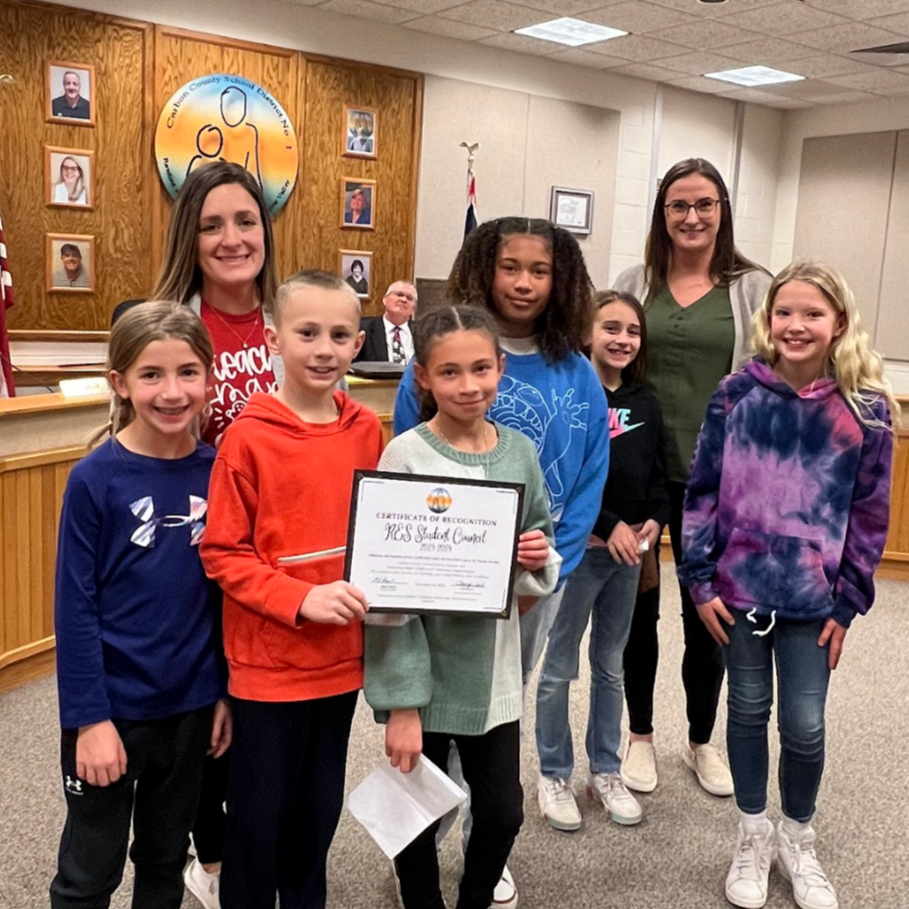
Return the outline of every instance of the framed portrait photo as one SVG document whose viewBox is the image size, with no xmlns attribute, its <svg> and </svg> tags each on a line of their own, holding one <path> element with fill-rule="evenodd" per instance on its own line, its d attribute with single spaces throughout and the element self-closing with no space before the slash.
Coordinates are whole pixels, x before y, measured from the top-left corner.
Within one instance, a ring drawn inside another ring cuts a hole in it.
<svg viewBox="0 0 909 909">
<path fill-rule="evenodd" d="M 377 126 L 378 116 L 375 110 L 367 108 L 344 105 L 343 113 L 342 154 L 347 157 L 366 158 L 376 158 L 378 150 L 377 141 Z"/>
<path fill-rule="evenodd" d="M 340 227 L 346 229 L 374 229 L 375 207 L 375 193 L 376 181 L 342 177 L 341 181 L 340 200 L 341 212 L 340 219 Z"/>
<path fill-rule="evenodd" d="M 551 193 L 550 219 L 555 225 L 563 228 L 572 233 L 583 235 L 591 234 L 594 195 L 593 191 L 573 189 L 552 186 Z"/>
<path fill-rule="evenodd" d="M 93 185 L 94 167 L 94 152 L 90 150 L 45 146 L 45 201 L 48 206 L 72 207 L 88 210 L 93 209 L 94 193 Z"/>
<path fill-rule="evenodd" d="M 95 236 L 49 233 L 46 240 L 46 290 L 56 292 L 90 293 L 95 291 L 96 280 L 95 265 Z"/>
<path fill-rule="evenodd" d="M 356 250 L 339 250 L 339 274 L 354 290 L 361 299 L 369 298 L 371 292 L 372 264 L 373 253 Z"/>
<path fill-rule="evenodd" d="M 95 127 L 95 70 L 94 65 L 61 61 L 48 61 L 45 65 L 46 122 L 59 122 L 64 121 L 69 125 Z"/>
</svg>

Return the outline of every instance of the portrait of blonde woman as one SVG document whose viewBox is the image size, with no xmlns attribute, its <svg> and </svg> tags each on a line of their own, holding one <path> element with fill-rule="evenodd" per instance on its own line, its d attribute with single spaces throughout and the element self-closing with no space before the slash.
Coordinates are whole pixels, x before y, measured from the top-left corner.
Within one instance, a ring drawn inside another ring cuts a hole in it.
<svg viewBox="0 0 909 909">
<path fill-rule="evenodd" d="M 46 201 L 48 205 L 64 206 L 92 207 L 92 164 L 93 152 L 85 150 L 46 147 Z"/>
</svg>

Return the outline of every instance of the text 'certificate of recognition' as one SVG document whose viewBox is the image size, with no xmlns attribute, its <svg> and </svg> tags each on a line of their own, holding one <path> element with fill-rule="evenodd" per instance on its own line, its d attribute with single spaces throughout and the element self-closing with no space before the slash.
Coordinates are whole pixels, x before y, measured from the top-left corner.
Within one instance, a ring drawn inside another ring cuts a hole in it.
<svg viewBox="0 0 909 909">
<path fill-rule="evenodd" d="M 345 577 L 365 593 L 371 612 L 384 612 L 468 614 L 507 618 L 510 613 L 524 485 L 360 470 L 355 474 Z"/>
</svg>

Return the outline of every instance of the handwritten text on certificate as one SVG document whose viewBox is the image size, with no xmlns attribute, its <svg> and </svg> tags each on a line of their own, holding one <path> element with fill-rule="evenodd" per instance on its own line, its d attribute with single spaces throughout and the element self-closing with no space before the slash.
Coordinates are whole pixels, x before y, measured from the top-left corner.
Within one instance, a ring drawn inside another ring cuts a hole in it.
<svg viewBox="0 0 909 909">
<path fill-rule="evenodd" d="M 523 490 L 521 486 L 394 474 L 370 473 L 360 477 L 355 493 L 348 551 L 348 580 L 365 592 L 371 611 L 465 613 L 507 616 L 514 576 L 517 536 Z"/>
</svg>

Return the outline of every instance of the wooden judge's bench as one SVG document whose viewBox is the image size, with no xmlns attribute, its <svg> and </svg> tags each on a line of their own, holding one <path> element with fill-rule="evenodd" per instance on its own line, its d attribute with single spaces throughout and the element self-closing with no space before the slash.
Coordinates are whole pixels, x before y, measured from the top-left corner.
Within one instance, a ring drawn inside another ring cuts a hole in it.
<svg viewBox="0 0 909 909">
<path fill-rule="evenodd" d="M 73 464 L 86 454 L 88 441 L 108 421 L 109 403 L 107 396 L 65 400 L 60 394 L 41 394 L 0 401 L 0 692 L 51 672 L 54 665 L 54 569 L 58 523 L 66 481 Z M 909 429 L 903 428 L 895 454 L 891 506 L 891 528 L 879 577 L 909 579 Z M 392 416 L 397 380 L 373 380 L 348 377 L 351 395 L 376 411 L 382 421 L 386 442 L 392 436 Z M 900 401 L 905 412 L 909 413 L 909 398 Z"/>
</svg>

